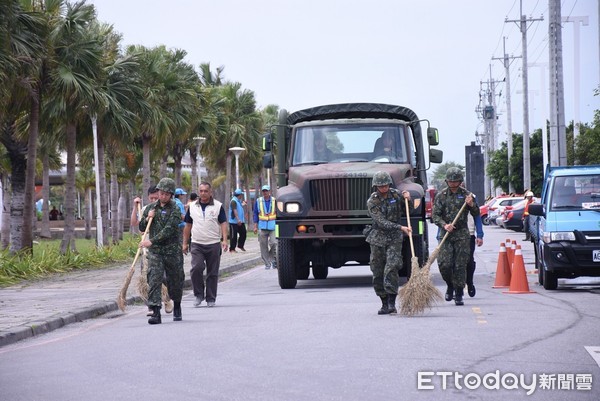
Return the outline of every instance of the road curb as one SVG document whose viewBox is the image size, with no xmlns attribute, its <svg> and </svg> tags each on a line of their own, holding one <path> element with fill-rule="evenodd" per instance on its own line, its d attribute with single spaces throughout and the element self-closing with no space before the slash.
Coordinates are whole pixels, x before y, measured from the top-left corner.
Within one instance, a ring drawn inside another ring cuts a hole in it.
<svg viewBox="0 0 600 401">
<path fill-rule="evenodd" d="M 85 307 L 77 310 L 58 314 L 51 317 L 44 321 L 32 322 L 26 325 L 13 327 L 9 330 L 0 332 L 0 347 L 12 344 L 22 340 L 50 332 L 71 324 L 95 318 L 104 314 L 118 310 L 117 301 L 111 302 L 101 302 L 89 307 Z M 219 276 L 221 276 L 245 269 L 253 267 L 262 262 L 261 257 L 256 257 L 239 263 L 224 267 L 219 269 Z M 138 296 L 127 297 L 127 305 L 132 305 L 138 303 L 143 302 L 142 298 Z M 184 283 L 184 290 L 191 290 L 191 281 L 188 277 Z"/>
</svg>

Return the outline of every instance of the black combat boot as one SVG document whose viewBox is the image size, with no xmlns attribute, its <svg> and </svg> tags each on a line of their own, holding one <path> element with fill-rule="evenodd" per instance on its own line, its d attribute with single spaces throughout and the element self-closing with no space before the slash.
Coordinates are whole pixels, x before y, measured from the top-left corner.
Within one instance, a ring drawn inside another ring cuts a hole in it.
<svg viewBox="0 0 600 401">
<path fill-rule="evenodd" d="M 452 285 L 448 285 L 447 290 L 445 294 L 445 300 L 449 302 L 452 301 L 454 293 L 454 289 Z"/>
<path fill-rule="evenodd" d="M 159 306 L 153 306 L 152 309 L 153 309 L 153 313 L 151 317 L 148 319 L 148 323 L 152 325 L 157 324 L 162 324 L 160 311 L 161 307 Z"/>
<path fill-rule="evenodd" d="M 388 305 L 388 301 L 387 296 L 381 296 L 382 306 L 380 310 L 378 311 L 378 315 L 385 315 L 390 313 Z"/>
<path fill-rule="evenodd" d="M 388 310 L 390 314 L 393 313 L 397 313 L 397 310 L 395 304 L 396 299 L 397 295 L 395 294 L 388 294 L 387 298 L 388 300 Z"/>
<path fill-rule="evenodd" d="M 467 286 L 468 290 L 468 294 L 470 297 L 474 297 L 476 294 L 476 289 L 473 283 L 468 283 Z"/>
<path fill-rule="evenodd" d="M 462 288 L 456 290 L 455 299 L 455 305 L 459 306 L 464 305 L 463 298 L 463 293 L 464 289 Z"/>
<path fill-rule="evenodd" d="M 174 321 L 180 321 L 182 320 L 181 301 L 174 301 L 173 318 Z"/>
</svg>

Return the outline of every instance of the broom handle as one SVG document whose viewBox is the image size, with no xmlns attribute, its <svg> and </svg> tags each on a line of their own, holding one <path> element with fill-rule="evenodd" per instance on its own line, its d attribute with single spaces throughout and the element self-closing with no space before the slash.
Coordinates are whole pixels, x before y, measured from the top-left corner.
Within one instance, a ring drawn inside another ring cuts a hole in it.
<svg viewBox="0 0 600 401">
<path fill-rule="evenodd" d="M 408 199 L 404 197 L 406 210 L 407 220 L 407 226 L 412 229 L 411 224 L 410 216 Z M 409 239 L 412 257 L 414 258 L 415 257 L 414 244 L 413 245 L 412 230 L 410 236 L 409 234 Z"/>
<path fill-rule="evenodd" d="M 125 281 L 121 290 L 121 295 L 125 296 L 128 287 L 132 277 L 135 270 L 135 266 L 141 251 L 141 249 L 139 246 L 134 259 L 134 260 L 126 277 Z M 144 240 L 149 230 L 152 223 L 153 217 L 151 217 L 148 221 L 148 223 L 146 229 L 143 234 L 142 238 L 142 242 Z"/>
<path fill-rule="evenodd" d="M 467 204 L 465 202 L 455 217 L 451 224 L 454 226 L 457 222 L 460 216 L 465 209 Z M 440 248 L 450 233 L 451 232 L 446 231 L 446 233 L 443 238 L 441 242 L 438 244 L 437 248 Z"/>
<path fill-rule="evenodd" d="M 142 236 L 141 241 L 144 241 L 149 231 L 150 227 L 152 223 L 153 217 L 151 217 L 148 221 L 147 227 Z M 132 272 L 134 271 L 135 265 L 139 256 L 140 252 L 143 249 L 139 247 L 131 267 L 130 270 Z"/>
</svg>

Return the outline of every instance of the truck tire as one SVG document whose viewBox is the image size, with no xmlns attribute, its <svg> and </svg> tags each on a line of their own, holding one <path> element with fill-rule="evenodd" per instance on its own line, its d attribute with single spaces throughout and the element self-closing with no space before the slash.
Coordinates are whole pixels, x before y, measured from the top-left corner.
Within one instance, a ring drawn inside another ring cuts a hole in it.
<svg viewBox="0 0 600 401">
<path fill-rule="evenodd" d="M 289 239 L 279 239 L 277 247 L 277 262 L 278 278 L 281 289 L 292 289 L 296 287 L 297 279 L 294 263 L 294 242 Z"/>
<path fill-rule="evenodd" d="M 545 290 L 556 290 L 558 286 L 558 281 L 557 276 L 553 273 L 544 269 L 543 270 L 543 286 Z"/>
<path fill-rule="evenodd" d="M 312 270 L 314 279 L 323 280 L 321 279 L 326 279 L 328 275 L 328 266 L 322 265 L 313 265 Z"/>
<path fill-rule="evenodd" d="M 306 280 L 309 278 L 310 274 L 310 267 L 308 263 L 306 263 L 299 265 L 296 269 L 296 276 L 298 280 Z"/>
</svg>

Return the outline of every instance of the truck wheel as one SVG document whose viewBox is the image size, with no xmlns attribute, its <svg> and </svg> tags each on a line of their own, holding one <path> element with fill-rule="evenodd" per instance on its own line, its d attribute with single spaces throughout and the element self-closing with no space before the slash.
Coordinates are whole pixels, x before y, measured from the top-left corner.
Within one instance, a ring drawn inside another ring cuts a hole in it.
<svg viewBox="0 0 600 401">
<path fill-rule="evenodd" d="M 558 283 L 557 276 L 553 273 L 544 269 L 543 270 L 543 286 L 545 290 L 556 290 L 558 286 Z"/>
<path fill-rule="evenodd" d="M 294 263 L 294 244 L 292 240 L 286 239 L 279 239 L 277 247 L 277 265 L 279 285 L 283 289 L 292 289 L 296 287 L 297 281 L 296 273 Z"/>
<path fill-rule="evenodd" d="M 312 270 L 313 274 L 313 278 L 321 280 L 322 279 L 326 279 L 328 275 L 328 267 L 323 265 L 313 265 Z"/>
<path fill-rule="evenodd" d="M 297 267 L 296 272 L 296 276 L 298 280 L 306 280 L 309 278 L 310 272 L 310 266 L 307 264 L 302 264 Z"/>
</svg>

